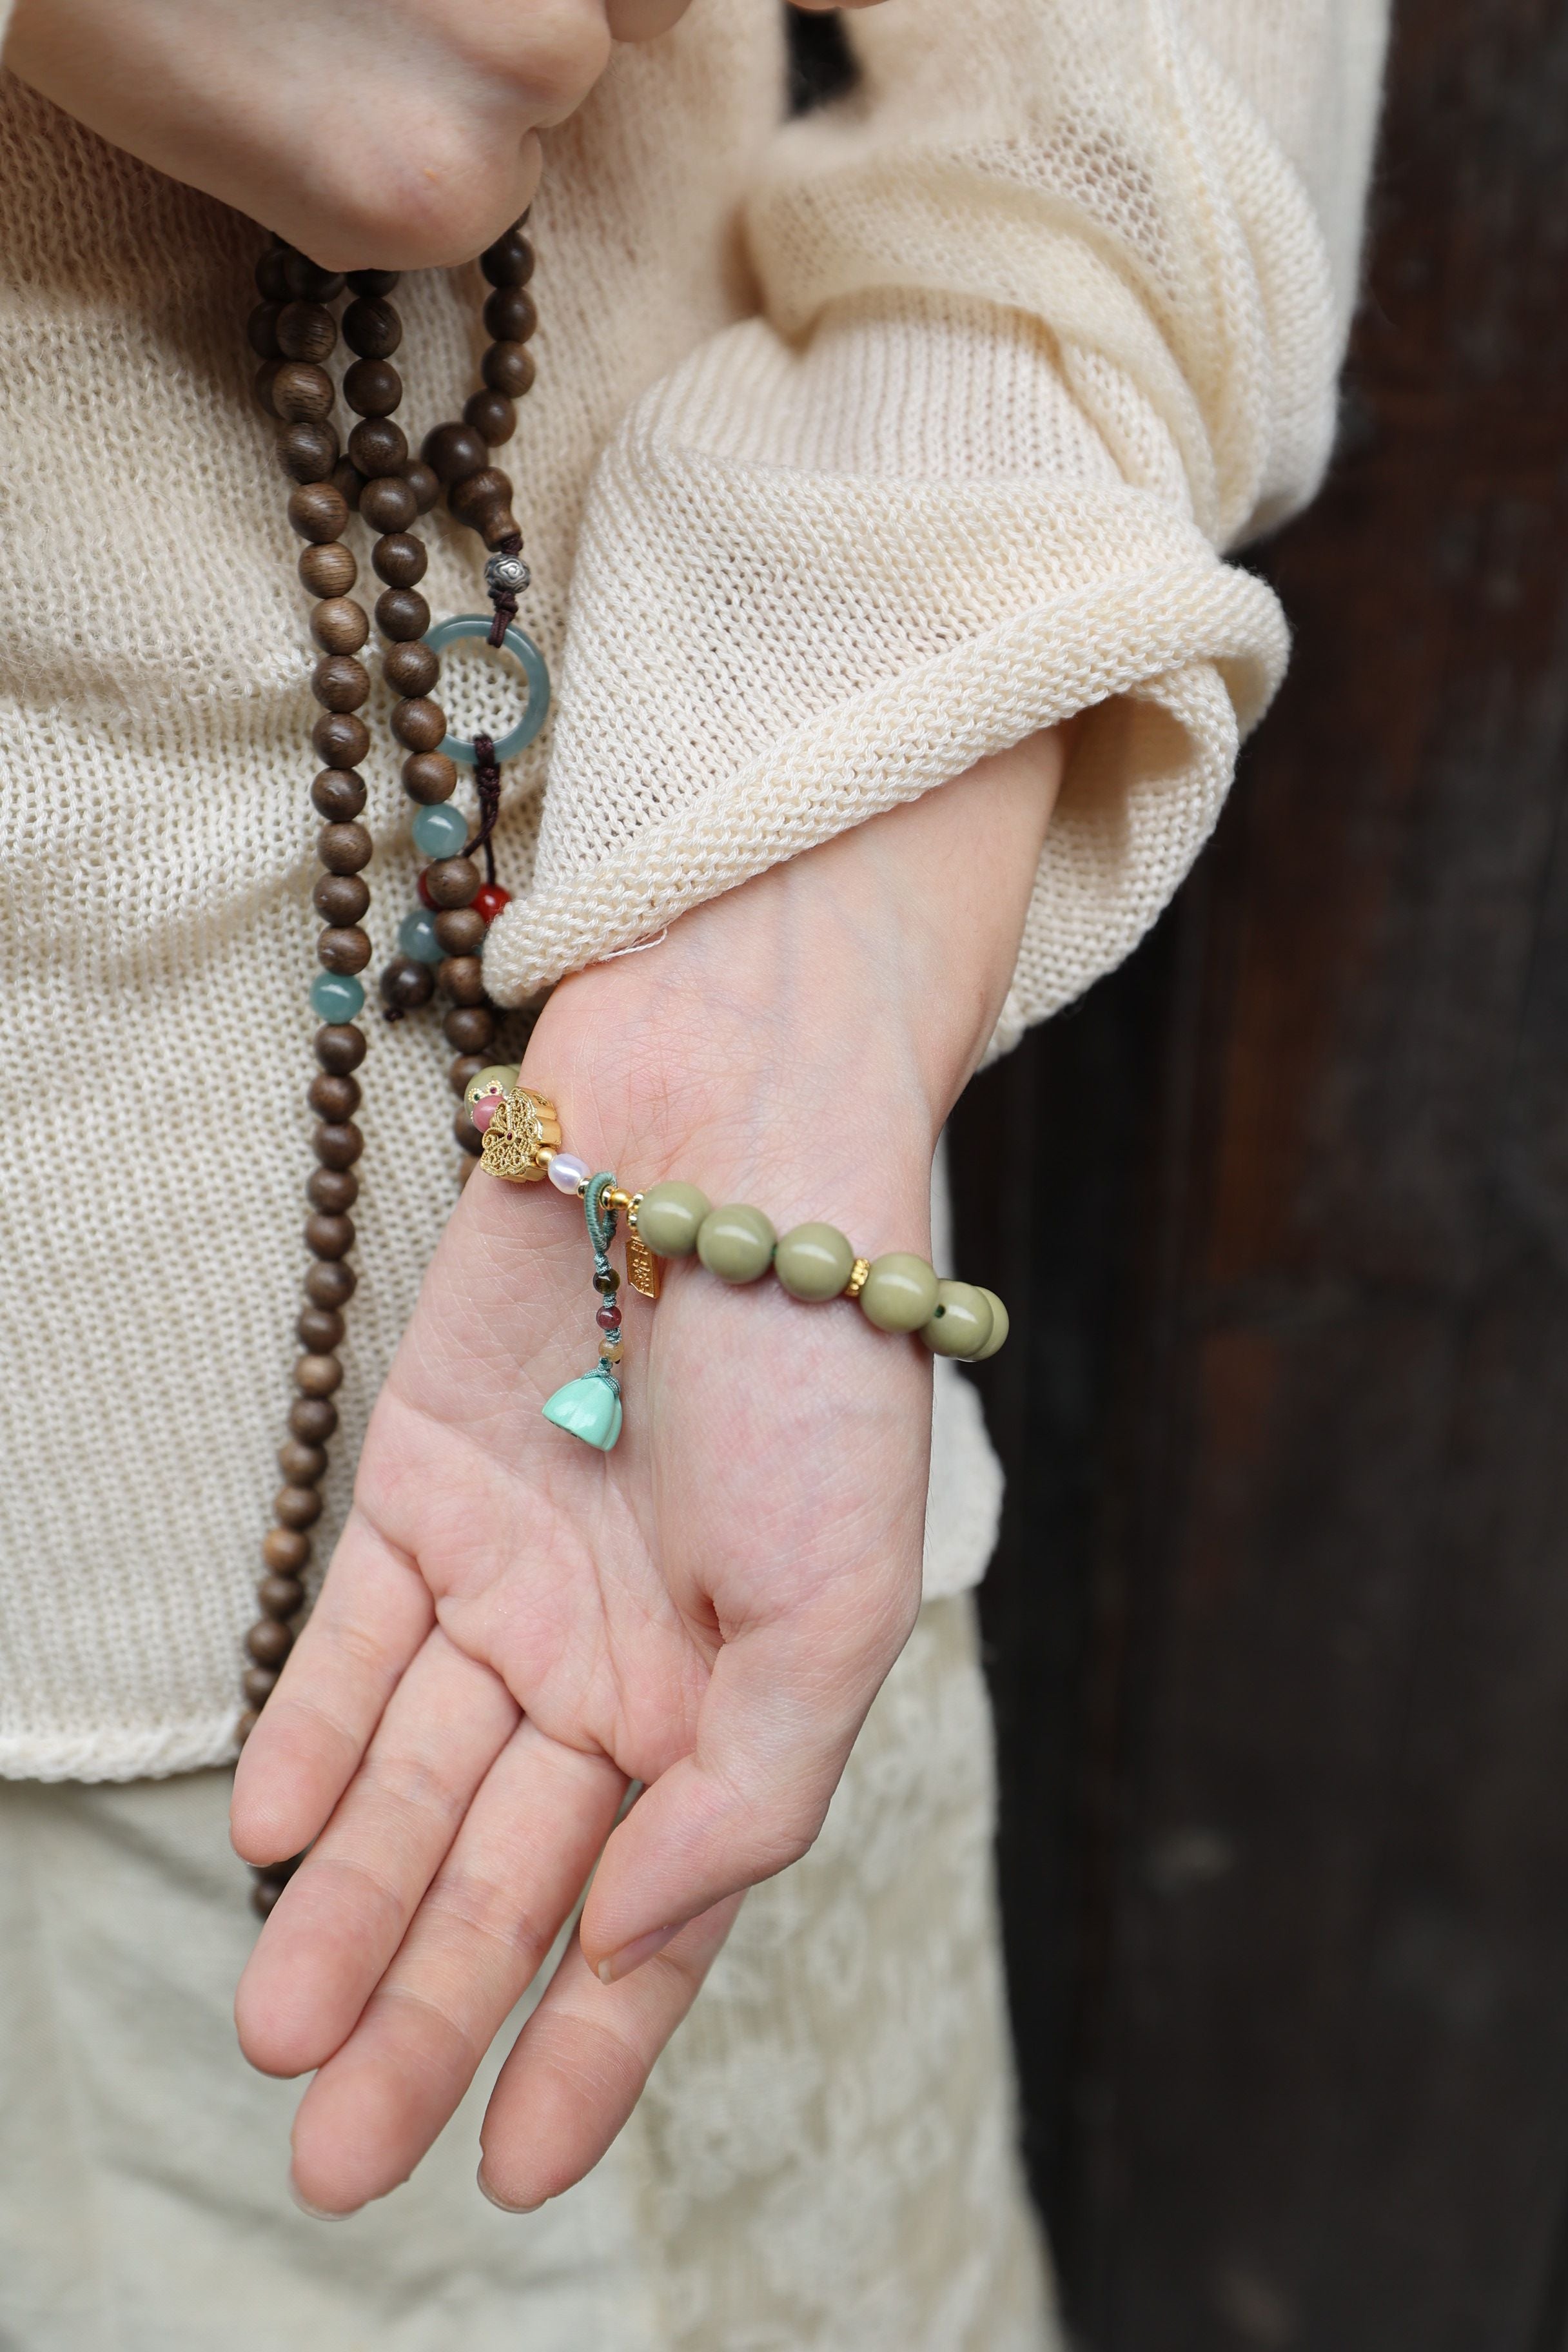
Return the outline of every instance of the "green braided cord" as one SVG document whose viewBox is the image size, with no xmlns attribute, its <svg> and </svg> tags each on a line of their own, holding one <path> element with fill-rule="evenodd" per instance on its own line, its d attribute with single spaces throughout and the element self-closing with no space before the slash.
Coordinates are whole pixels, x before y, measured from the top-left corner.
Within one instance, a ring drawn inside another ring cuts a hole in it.
<svg viewBox="0 0 1568 2352">
<path fill-rule="evenodd" d="M 612 1210 L 606 1214 L 601 1207 L 604 1192 L 615 1186 L 614 1171 L 603 1171 L 590 1178 L 584 1196 L 585 1216 L 590 1241 L 596 1259 L 605 1258 L 616 1227 L 616 1213 Z"/>
</svg>

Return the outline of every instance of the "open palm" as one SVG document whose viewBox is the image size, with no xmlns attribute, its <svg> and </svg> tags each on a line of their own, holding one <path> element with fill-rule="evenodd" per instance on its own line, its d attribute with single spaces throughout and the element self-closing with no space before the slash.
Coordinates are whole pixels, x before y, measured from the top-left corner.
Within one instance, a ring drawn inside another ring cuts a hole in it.
<svg viewBox="0 0 1568 2352">
<path fill-rule="evenodd" d="M 876 1335 L 847 1305 L 799 1306 L 771 1282 L 731 1292 L 694 1264 L 671 1266 L 658 1307 L 626 1297 L 625 1434 L 605 1456 L 543 1421 L 542 1399 L 593 1360 L 596 1339 L 582 1210 L 545 1187 L 513 1188 L 479 1173 L 455 1212 L 368 1429 L 352 1513 L 312 1617 L 242 1759 L 235 1802 L 236 1843 L 258 1863 L 316 1844 L 272 1913 L 240 1991 L 241 2039 L 253 2062 L 278 2074 L 320 2069 L 295 2126 L 295 2182 L 309 2203 L 347 2210 L 404 2179 L 456 2106 L 496 2032 L 541 1965 L 609 1837 L 580 1930 L 498 2083 L 484 2131 L 486 2180 L 505 2201 L 525 2207 L 570 2185 L 614 2137 L 726 1932 L 742 1890 L 795 1858 L 812 1841 L 867 1706 L 911 1625 L 919 1597 L 930 1369 L 918 1345 Z M 769 1202 L 829 1185 L 847 1221 L 852 1179 L 751 1138 L 745 1154 Z M 733 1143 L 694 1138 L 679 1164 L 706 1165 Z M 882 1184 L 857 1230 L 897 1214 Z M 647 1790 L 610 1835 L 630 1781 Z"/>
</svg>

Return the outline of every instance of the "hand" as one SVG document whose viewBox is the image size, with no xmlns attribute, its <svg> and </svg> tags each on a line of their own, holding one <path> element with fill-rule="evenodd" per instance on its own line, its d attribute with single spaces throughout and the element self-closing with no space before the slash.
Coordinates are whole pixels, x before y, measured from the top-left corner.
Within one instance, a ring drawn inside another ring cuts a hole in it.
<svg viewBox="0 0 1568 2352">
<path fill-rule="evenodd" d="M 604 70 L 614 40 L 646 40 L 671 28 L 689 0 L 18 0 L 4 51 L 7 68 L 115 146 L 265 224 L 326 268 L 416 268 L 464 262 L 490 244 L 531 204 L 542 166 L 537 131 L 573 114 Z"/>
<path fill-rule="evenodd" d="M 484 2178 L 501 2202 L 528 2208 L 581 2177 L 616 2134 L 723 1937 L 742 1892 L 810 1845 L 867 1707 L 911 1626 L 919 1598 L 929 1426 L 929 1360 L 918 1342 L 879 1335 L 846 1305 L 800 1307 L 772 1283 L 734 1293 L 693 1265 L 674 1265 L 658 1308 L 626 1299 L 626 1433 L 606 1458 L 542 1422 L 542 1399 L 594 1360 L 595 1337 L 581 1210 L 546 1187 L 514 1189 L 479 1174 L 456 1210 L 369 1428 L 352 1515 L 314 1613 L 242 1758 L 235 1792 L 236 1845 L 259 1864 L 318 1843 L 274 1909 L 239 1991 L 240 2037 L 254 2063 L 283 2074 L 320 2068 L 295 2125 L 295 2180 L 311 2206 L 346 2211 L 404 2179 L 451 2113 L 492 2037 L 542 1962 L 603 1847 L 578 1936 L 503 2070 L 483 2129 Z M 838 1222 L 867 1252 L 925 1245 L 933 1138 L 995 1020 L 1057 777 L 1058 742 L 1044 739 L 687 917 L 658 950 L 596 968 L 559 988 L 537 1027 L 523 1076 L 561 1104 L 570 1147 L 631 1183 L 683 1171 L 716 1198 L 753 1198 L 783 1227 L 810 1214 Z M 613 1835 L 615 1814 L 633 1778 L 647 1790 Z"/>
</svg>

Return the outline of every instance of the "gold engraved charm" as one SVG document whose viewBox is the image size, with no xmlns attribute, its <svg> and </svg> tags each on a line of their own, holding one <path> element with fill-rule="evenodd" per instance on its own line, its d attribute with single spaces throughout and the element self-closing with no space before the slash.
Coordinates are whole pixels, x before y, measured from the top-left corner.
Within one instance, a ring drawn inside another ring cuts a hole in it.
<svg viewBox="0 0 1568 2352">
<path fill-rule="evenodd" d="M 649 1301 L 657 1301 L 660 1294 L 660 1268 L 658 1257 L 635 1232 L 628 1232 L 626 1238 L 626 1269 L 628 1278 L 634 1289 Z"/>
<path fill-rule="evenodd" d="M 561 1147 L 562 1132 L 555 1107 L 542 1096 L 520 1087 L 503 1097 L 484 1135 L 480 1165 L 491 1173 L 513 1183 L 535 1182 L 545 1177 L 547 1159 Z"/>
</svg>

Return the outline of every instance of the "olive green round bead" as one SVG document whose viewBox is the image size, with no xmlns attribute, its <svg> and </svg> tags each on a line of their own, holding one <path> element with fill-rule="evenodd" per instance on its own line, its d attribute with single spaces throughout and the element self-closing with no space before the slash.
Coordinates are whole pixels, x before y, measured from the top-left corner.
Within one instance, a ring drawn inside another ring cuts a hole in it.
<svg viewBox="0 0 1568 2352">
<path fill-rule="evenodd" d="M 681 1181 L 667 1181 L 651 1185 L 642 1195 L 637 1206 L 636 1231 L 651 1251 L 661 1256 L 677 1257 L 690 1255 L 698 1246 L 700 1228 L 710 1213 L 710 1203 L 698 1187 Z"/>
<path fill-rule="evenodd" d="M 937 1285 L 937 1302 L 931 1319 L 922 1327 L 921 1338 L 933 1353 L 952 1358 L 974 1359 L 985 1346 L 991 1335 L 994 1316 L 985 1292 L 976 1287 L 961 1282 L 942 1281 Z"/>
<path fill-rule="evenodd" d="M 481 1094 L 511 1092 L 517 1086 L 520 1074 L 519 1066 L 488 1066 L 476 1072 L 467 1083 L 464 1091 L 464 1103 L 469 1109 Z"/>
<path fill-rule="evenodd" d="M 984 1361 L 999 1351 L 1008 1337 L 1010 1320 L 1005 1305 L 994 1292 L 983 1286 L 977 1286 L 991 1308 L 993 1319 L 990 1337 L 985 1343 L 969 1360 Z"/>
<path fill-rule="evenodd" d="M 868 1319 L 878 1328 L 890 1332 L 920 1331 L 931 1319 L 937 1304 L 939 1285 L 933 1270 L 925 1260 L 910 1253 L 887 1253 L 873 1262 L 858 1300 Z"/>
<path fill-rule="evenodd" d="M 731 1204 L 710 1211 L 701 1223 L 697 1240 L 698 1254 L 705 1266 L 729 1284 L 741 1285 L 756 1280 L 768 1269 L 775 1246 L 775 1231 L 763 1212 L 743 1204 Z M 639 1208 L 638 1223 L 641 1231 L 643 1212 Z"/>
<path fill-rule="evenodd" d="M 856 1255 L 847 1237 L 826 1223 L 814 1222 L 796 1226 L 778 1240 L 773 1259 L 774 1272 L 784 1289 L 797 1300 L 823 1302 L 842 1294 L 853 1269 Z"/>
</svg>

